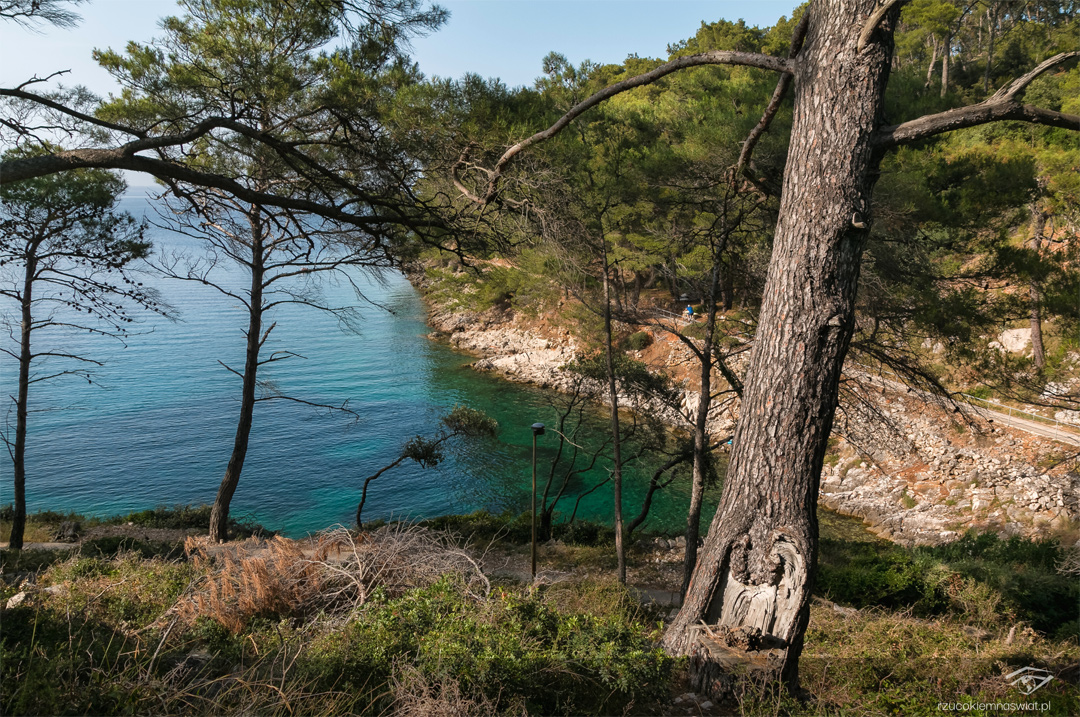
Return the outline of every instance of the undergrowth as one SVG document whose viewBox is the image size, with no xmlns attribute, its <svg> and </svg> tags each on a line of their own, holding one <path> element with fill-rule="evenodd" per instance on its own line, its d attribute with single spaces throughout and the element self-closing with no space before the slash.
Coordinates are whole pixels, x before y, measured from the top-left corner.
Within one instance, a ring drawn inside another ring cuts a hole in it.
<svg viewBox="0 0 1080 717">
<path fill-rule="evenodd" d="M 1059 573 L 1056 568 L 1066 557 L 1060 544 L 1052 540 L 1034 542 L 1015 537 L 1003 540 L 992 534 L 969 534 L 945 546 L 906 549 L 889 542 L 857 542 L 822 540 L 816 591 L 833 600 L 859 608 L 872 607 L 909 610 L 915 616 L 925 617 L 947 614 L 961 615 L 971 624 L 982 626 L 1022 623 L 1057 639 L 1077 639 L 1080 629 L 1080 583 L 1072 576 Z"/>
<path fill-rule="evenodd" d="M 62 523 L 78 523 L 84 530 L 100 526 L 116 526 L 129 525 L 152 529 L 166 529 L 189 530 L 204 532 L 208 531 L 212 507 L 206 504 L 191 505 L 159 506 L 151 509 L 104 517 L 84 515 L 47 510 L 27 514 L 24 538 L 25 542 L 49 542 L 53 540 Z M 234 514 L 229 517 L 229 531 L 231 535 L 248 536 L 266 536 L 276 534 L 249 516 L 238 516 Z M 8 540 L 14 515 L 13 505 L 7 504 L 0 507 L 0 540 Z"/>
<path fill-rule="evenodd" d="M 544 586 L 494 581 L 479 569 L 479 558 L 448 533 L 421 526 L 391 525 L 358 534 L 338 528 L 307 544 L 278 538 L 212 546 L 202 539 L 189 539 L 186 554 L 171 559 L 139 553 L 54 555 L 52 564 L 8 587 L 25 593 L 20 604 L 4 610 L 0 622 L 0 711 L 4 714 L 224 714 L 297 715 L 684 714 L 670 699 L 685 690 L 685 663 L 669 658 L 656 647 L 664 623 L 630 591 L 612 580 L 575 577 Z M 826 602 L 813 605 L 801 664 L 803 700 L 748 680 L 719 709 L 743 715 L 939 715 L 938 702 L 1027 702 L 1004 676 L 1021 667 L 1045 669 L 1056 678 L 1036 694 L 1045 715 L 1080 714 L 1075 668 L 1080 655 L 1074 624 L 1079 599 L 1073 556 L 1054 543 L 970 535 L 946 547 L 907 549 L 887 543 L 823 540 L 817 593 L 853 609 Z M 503 531 L 519 517 L 477 514 L 431 522 L 464 535 Z M 598 547 L 566 545 L 583 558 L 608 548 L 602 536 Z"/>
<path fill-rule="evenodd" d="M 386 714 L 388 710 L 417 714 L 620 713 L 634 703 L 664 696 L 674 663 L 654 645 L 658 634 L 650 616 L 622 585 L 593 582 L 534 589 L 518 585 L 491 585 L 471 556 L 445 535 L 418 527 L 392 526 L 358 536 L 342 529 L 328 532 L 313 547 L 282 539 L 215 546 L 190 539 L 188 560 L 146 559 L 132 552 L 111 557 L 75 555 L 43 571 L 20 604 L 4 611 L 0 651 L 0 703 L 5 714 L 120 713 L 235 714 Z"/>
</svg>

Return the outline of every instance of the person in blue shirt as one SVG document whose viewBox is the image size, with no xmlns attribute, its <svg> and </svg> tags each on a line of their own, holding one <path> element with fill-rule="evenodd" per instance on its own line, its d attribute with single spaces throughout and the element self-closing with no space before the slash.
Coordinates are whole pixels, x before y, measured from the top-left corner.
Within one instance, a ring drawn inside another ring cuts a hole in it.
<svg viewBox="0 0 1080 717">
<path fill-rule="evenodd" d="M 687 305 L 686 309 L 687 319 L 691 321 L 695 320 L 694 319 L 694 313 L 692 305 Z"/>
</svg>

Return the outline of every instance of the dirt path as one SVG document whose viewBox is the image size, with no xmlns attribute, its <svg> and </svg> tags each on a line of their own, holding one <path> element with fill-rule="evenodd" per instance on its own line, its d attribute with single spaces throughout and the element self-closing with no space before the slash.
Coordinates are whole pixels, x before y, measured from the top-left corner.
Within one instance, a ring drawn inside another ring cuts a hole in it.
<svg viewBox="0 0 1080 717">
<path fill-rule="evenodd" d="M 1045 424 L 1000 411 L 964 402 L 963 409 L 985 420 L 1020 430 L 1031 434 L 1080 447 L 1080 434 L 1054 425 Z M 901 393 L 913 393 L 928 402 L 932 402 L 932 397 L 927 392 L 909 387 L 899 382 L 861 371 L 854 371 L 859 379 Z"/>
</svg>

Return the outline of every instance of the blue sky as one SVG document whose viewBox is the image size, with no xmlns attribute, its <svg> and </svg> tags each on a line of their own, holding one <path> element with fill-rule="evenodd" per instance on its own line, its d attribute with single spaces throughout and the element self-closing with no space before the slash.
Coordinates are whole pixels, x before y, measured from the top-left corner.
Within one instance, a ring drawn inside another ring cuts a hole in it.
<svg viewBox="0 0 1080 717">
<path fill-rule="evenodd" d="M 426 74 L 457 78 L 468 72 L 501 79 L 509 86 L 530 85 L 541 72 L 541 60 L 549 51 L 559 51 L 575 64 L 587 59 L 603 63 L 618 62 L 635 53 L 643 57 L 664 57 L 667 45 L 692 36 L 703 21 L 744 19 L 751 25 L 769 26 L 799 4 L 793 0 L 757 0 L 750 2 L 687 0 L 444 0 L 440 3 L 451 12 L 451 19 L 440 31 L 414 42 L 413 56 Z M 83 84 L 102 96 L 117 89 L 109 76 L 92 62 L 91 51 L 96 48 L 122 49 L 129 40 L 147 42 L 160 33 L 158 22 L 164 16 L 179 14 L 175 0 L 92 0 L 78 8 L 84 19 L 73 31 L 44 27 L 37 33 L 7 22 L 0 24 L 0 86 L 11 87 L 35 75 L 42 76 L 58 70 L 72 70 L 63 80 L 65 85 Z M 144 178 L 130 177 L 132 185 L 148 183 Z"/>
</svg>

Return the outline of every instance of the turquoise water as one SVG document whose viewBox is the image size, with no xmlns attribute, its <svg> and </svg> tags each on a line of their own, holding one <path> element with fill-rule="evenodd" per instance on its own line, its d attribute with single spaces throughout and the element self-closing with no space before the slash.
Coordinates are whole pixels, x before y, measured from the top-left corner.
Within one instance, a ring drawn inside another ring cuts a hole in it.
<svg viewBox="0 0 1080 717">
<path fill-rule="evenodd" d="M 435 434 L 440 416 L 458 403 L 485 411 L 500 423 L 498 439 L 459 442 L 439 467 L 424 469 L 409 461 L 371 484 L 364 520 L 394 517 L 416 518 L 481 509 L 524 511 L 530 502 L 532 422 L 554 422 L 551 394 L 473 371 L 467 365 L 474 359 L 427 339 L 423 305 L 417 293 L 401 275 L 387 274 L 379 282 L 357 271 L 356 278 L 370 303 L 362 305 L 359 332 L 344 331 L 332 316 L 301 307 L 284 307 L 273 318 L 278 324 L 266 349 L 295 351 L 303 356 L 263 368 L 259 377 L 273 379 L 284 393 L 314 402 L 339 404 L 345 400 L 360 416 L 358 421 L 281 400 L 256 405 L 252 440 L 231 511 L 295 535 L 352 521 L 364 478 L 395 459 L 408 437 Z M 242 365 L 246 316 L 234 301 L 198 284 L 146 277 L 182 315 L 176 323 L 154 316 L 141 323 L 125 348 L 107 339 L 82 335 L 54 337 L 65 351 L 85 353 L 106 362 L 94 375 L 94 384 L 69 377 L 39 384 L 32 389 L 27 468 L 27 502 L 29 511 L 49 509 L 107 516 L 162 505 L 212 502 L 229 456 L 238 412 L 239 379 L 218 364 Z M 648 527 L 680 528 L 689 502 L 687 481 L 678 481 L 655 498 Z M 610 522 L 612 493 L 607 485 L 581 502 L 580 517 Z M 628 471 L 623 510 L 629 517 L 637 515 L 646 479 L 644 467 Z M 155 229 L 156 251 L 198 250 L 194 241 Z M 339 305 L 358 302 L 349 289 L 341 285 L 324 287 L 328 300 Z M 551 434 L 540 439 L 538 458 L 541 476 L 555 452 Z M 14 394 L 16 372 L 11 358 L 0 364 L 4 394 Z M 576 481 L 571 492 L 584 490 L 606 475 L 605 465 Z M 0 502 L 11 501 L 10 462 L 3 462 Z M 136 214 L 146 211 L 145 199 L 125 198 L 124 207 Z M 601 439 L 604 417 L 596 413 L 589 441 Z M 559 506 L 572 510 L 574 496 Z"/>
</svg>

